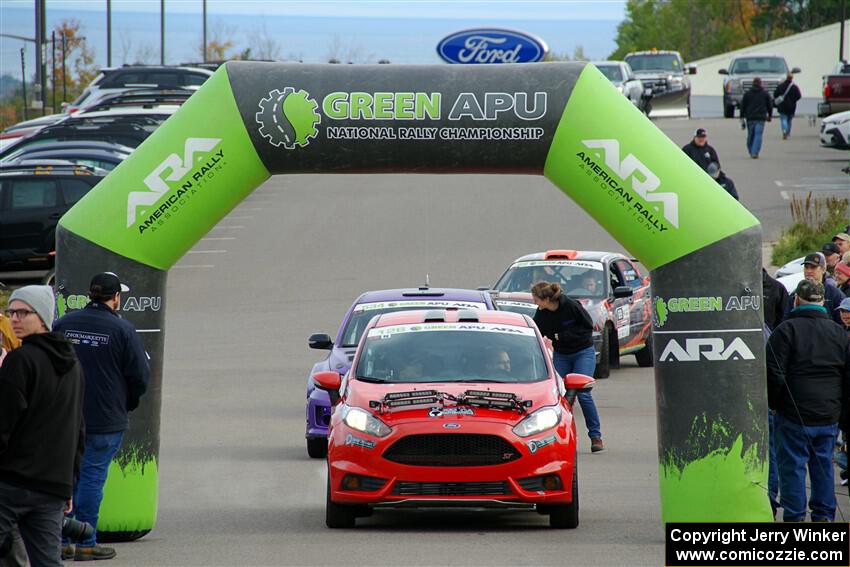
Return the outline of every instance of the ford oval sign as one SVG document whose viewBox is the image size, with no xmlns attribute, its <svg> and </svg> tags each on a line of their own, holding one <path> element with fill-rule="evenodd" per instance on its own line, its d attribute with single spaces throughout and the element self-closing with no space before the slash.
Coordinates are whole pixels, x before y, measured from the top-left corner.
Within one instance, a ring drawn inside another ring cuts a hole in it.
<svg viewBox="0 0 850 567">
<path fill-rule="evenodd" d="M 441 58 L 449 63 L 472 64 L 518 63 L 540 62 L 549 49 L 543 40 L 523 32 L 492 28 L 481 28 L 461 31 L 446 37 L 437 45 L 437 51 Z"/>
</svg>

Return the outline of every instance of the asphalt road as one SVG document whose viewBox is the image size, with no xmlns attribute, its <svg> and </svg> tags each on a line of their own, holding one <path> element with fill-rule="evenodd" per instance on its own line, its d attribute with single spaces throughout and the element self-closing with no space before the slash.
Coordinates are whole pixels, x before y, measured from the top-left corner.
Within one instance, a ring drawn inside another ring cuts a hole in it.
<svg viewBox="0 0 850 567">
<path fill-rule="evenodd" d="M 169 277 L 161 446 L 159 520 L 154 531 L 139 541 L 121 544 L 111 566 L 184 565 L 663 565 L 663 534 L 659 508 L 654 381 L 651 369 L 638 369 L 632 356 L 593 391 L 601 413 L 606 452 L 591 455 L 586 437 L 580 449 L 581 525 L 576 531 L 551 531 L 546 518 L 535 514 L 423 513 L 382 512 L 360 522 L 355 530 L 328 530 L 324 525 L 325 463 L 307 458 L 304 442 L 304 396 L 307 371 L 323 353 L 307 349 L 307 335 L 316 331 L 335 332 L 344 309 L 364 290 L 422 284 L 428 276 L 432 285 L 474 287 L 492 283 L 512 259 L 524 253 L 555 247 L 623 250 L 617 242 L 545 179 L 515 176 L 345 175 L 274 177 L 240 205 L 176 265 Z M 706 127 L 727 172 L 738 185 L 743 201 L 764 223 L 766 238 L 773 239 L 790 219 L 787 197 L 798 191 L 848 191 L 840 170 L 848 156 L 817 147 L 816 130 L 803 120 L 797 122 L 791 140 L 781 141 L 777 123 L 769 124 L 761 160 L 748 159 L 737 120 L 664 120 L 656 123 L 681 146 L 698 126 Z M 845 488 L 843 518 L 850 518 Z"/>
</svg>

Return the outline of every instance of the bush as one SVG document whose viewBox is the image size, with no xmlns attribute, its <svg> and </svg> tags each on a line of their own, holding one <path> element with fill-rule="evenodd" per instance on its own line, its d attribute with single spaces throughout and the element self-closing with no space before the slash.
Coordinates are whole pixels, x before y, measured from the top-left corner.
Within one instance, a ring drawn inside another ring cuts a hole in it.
<svg viewBox="0 0 850 567">
<path fill-rule="evenodd" d="M 793 196 L 790 205 L 793 223 L 790 227 L 783 229 L 781 237 L 773 249 L 771 261 L 773 265 L 780 266 L 795 258 L 820 250 L 824 243 L 830 242 L 835 233 L 844 232 L 848 222 L 848 199 L 832 196 L 815 198 L 810 191 L 805 198 Z"/>
</svg>

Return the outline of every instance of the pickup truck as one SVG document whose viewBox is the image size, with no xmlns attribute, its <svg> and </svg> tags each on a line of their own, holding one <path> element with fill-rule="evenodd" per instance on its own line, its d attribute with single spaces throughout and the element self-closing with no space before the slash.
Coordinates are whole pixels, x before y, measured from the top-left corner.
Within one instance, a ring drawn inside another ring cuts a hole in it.
<svg viewBox="0 0 850 567">
<path fill-rule="evenodd" d="M 850 63 L 846 62 L 839 62 L 831 74 L 823 77 L 823 101 L 818 104 L 818 117 L 828 116 L 836 113 L 850 110 Z"/>
<path fill-rule="evenodd" d="M 722 75 L 727 75 L 723 81 L 723 110 L 725 119 L 734 117 L 736 108 L 740 108 L 744 93 L 751 88 L 754 77 L 761 77 L 763 87 L 771 96 L 779 84 L 785 81 L 789 68 L 783 56 L 777 55 L 743 54 L 733 58 L 728 68 L 724 68 L 717 71 Z M 801 72 L 800 68 L 794 67 L 790 72 L 794 74 Z"/>
<path fill-rule="evenodd" d="M 677 51 L 650 49 L 652 50 L 628 53 L 623 60 L 631 66 L 636 78 L 641 81 L 644 89 L 644 99 L 650 99 L 646 102 L 644 110 L 650 117 L 673 116 L 691 116 L 690 100 L 691 86 L 689 75 L 696 74 L 697 68 L 693 65 L 685 66 L 681 56 Z"/>
</svg>

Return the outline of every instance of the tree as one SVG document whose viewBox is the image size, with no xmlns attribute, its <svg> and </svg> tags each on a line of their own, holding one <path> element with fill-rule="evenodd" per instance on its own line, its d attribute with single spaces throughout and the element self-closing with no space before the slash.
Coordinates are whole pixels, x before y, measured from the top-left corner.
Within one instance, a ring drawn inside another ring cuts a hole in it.
<svg viewBox="0 0 850 567">
<path fill-rule="evenodd" d="M 281 58 L 281 47 L 278 41 L 268 33 L 265 22 L 258 28 L 255 28 L 249 37 L 249 45 L 248 50 L 253 58 L 263 60 L 277 60 Z"/>
<path fill-rule="evenodd" d="M 206 50 L 206 57 L 204 54 L 203 40 L 199 41 L 198 52 L 204 61 L 224 61 L 230 58 L 227 53 L 234 45 L 233 37 L 237 31 L 237 26 L 224 24 L 221 19 L 216 19 L 213 24 L 208 30 Z"/>
<path fill-rule="evenodd" d="M 100 67 L 95 64 L 95 51 L 87 45 L 80 22 L 73 17 L 62 21 L 54 27 L 57 40 L 57 50 L 53 55 L 55 68 L 55 83 L 53 87 L 58 92 L 67 92 L 67 100 L 73 100 L 96 78 L 100 71 Z M 62 42 L 63 36 L 65 40 L 65 56 L 64 75 L 62 61 L 63 54 Z"/>
</svg>

